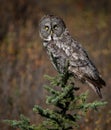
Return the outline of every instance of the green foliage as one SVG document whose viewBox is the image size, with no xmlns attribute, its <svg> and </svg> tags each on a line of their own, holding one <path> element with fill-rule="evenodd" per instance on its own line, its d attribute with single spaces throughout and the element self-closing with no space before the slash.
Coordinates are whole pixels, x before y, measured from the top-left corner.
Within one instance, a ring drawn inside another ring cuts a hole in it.
<svg viewBox="0 0 111 130">
<path fill-rule="evenodd" d="M 83 93 L 77 96 L 75 92 L 80 88 L 75 87 L 74 83 L 72 81 L 72 77 L 67 71 L 63 73 L 65 74 L 59 74 L 59 75 L 55 77 L 45 76 L 50 82 L 51 83 L 47 86 L 45 86 L 45 89 L 51 94 L 47 97 L 46 102 L 46 103 L 50 105 L 54 105 L 55 107 L 53 110 L 49 109 L 44 109 L 41 107 L 37 105 L 34 106 L 33 111 L 36 112 L 41 115 L 41 116 L 46 118 L 46 120 L 42 122 L 43 123 L 38 126 L 34 125 L 31 125 L 29 119 L 23 116 L 20 116 L 20 121 L 12 120 L 6 120 L 7 123 L 14 127 L 20 128 L 22 130 L 71 130 L 75 127 L 78 127 L 78 120 L 82 117 L 80 116 L 85 116 L 85 113 L 90 109 L 98 110 L 98 107 L 102 106 L 106 104 L 106 102 L 99 101 L 95 101 L 92 103 L 87 103 L 87 100 L 88 92 Z"/>
<path fill-rule="evenodd" d="M 15 120 L 5 120 L 4 122 L 8 123 L 9 124 L 13 127 L 16 128 L 20 128 L 22 130 L 37 130 L 35 125 L 31 125 L 30 122 L 30 120 L 24 116 L 22 115 L 20 115 L 20 120 L 19 121 Z"/>
</svg>

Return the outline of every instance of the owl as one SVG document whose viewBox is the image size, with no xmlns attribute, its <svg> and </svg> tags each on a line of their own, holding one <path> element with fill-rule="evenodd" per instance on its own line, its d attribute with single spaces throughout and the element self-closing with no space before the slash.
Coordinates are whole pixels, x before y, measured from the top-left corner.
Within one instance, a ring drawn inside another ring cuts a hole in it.
<svg viewBox="0 0 111 130">
<path fill-rule="evenodd" d="M 56 69 L 59 73 L 64 73 L 66 64 L 68 63 L 68 72 L 70 73 L 77 79 L 83 83 L 86 83 L 102 98 L 101 90 L 100 90 L 104 85 L 105 87 L 105 82 L 101 77 L 97 69 L 90 59 L 87 53 L 80 43 L 75 40 L 70 34 L 64 22 L 60 17 L 52 15 L 47 15 L 43 17 L 42 17 L 39 24 L 39 33 L 43 43 L 44 48 L 45 47 L 48 54 L 50 58 L 52 63 Z"/>
</svg>

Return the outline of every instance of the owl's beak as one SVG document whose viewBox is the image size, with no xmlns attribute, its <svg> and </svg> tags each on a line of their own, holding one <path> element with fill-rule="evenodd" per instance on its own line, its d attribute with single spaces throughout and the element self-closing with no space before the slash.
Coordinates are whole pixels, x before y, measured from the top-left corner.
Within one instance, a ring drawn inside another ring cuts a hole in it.
<svg viewBox="0 0 111 130">
<path fill-rule="evenodd" d="M 53 35 L 53 31 L 51 30 L 50 34 Z"/>
<path fill-rule="evenodd" d="M 53 33 L 52 29 L 50 33 L 51 34 L 51 38 L 53 41 Z"/>
</svg>

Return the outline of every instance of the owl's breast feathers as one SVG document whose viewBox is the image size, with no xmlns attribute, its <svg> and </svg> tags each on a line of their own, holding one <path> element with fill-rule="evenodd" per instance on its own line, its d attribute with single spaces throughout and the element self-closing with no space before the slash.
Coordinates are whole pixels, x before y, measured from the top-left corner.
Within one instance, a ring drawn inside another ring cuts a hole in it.
<svg viewBox="0 0 111 130">
<path fill-rule="evenodd" d="M 50 41 L 49 41 L 46 48 L 47 52 L 50 57 L 52 63 L 56 69 L 59 73 L 63 73 L 64 72 L 64 68 L 67 60 L 68 58 L 63 49 L 64 48 L 60 48 L 62 47 L 57 43 L 61 41 L 56 40 L 52 40 Z"/>
<path fill-rule="evenodd" d="M 83 82 L 85 82 L 89 84 L 94 90 L 95 91 L 97 92 L 100 97 L 102 97 L 100 90 L 101 87 L 102 89 L 102 86 L 105 86 L 105 82 L 104 81 L 100 76 L 98 71 L 95 66 L 89 58 L 86 51 L 85 51 L 83 47 L 68 34 L 63 34 L 61 37 L 55 40 L 51 40 L 47 45 L 47 51 L 54 66 L 57 70 L 58 72 L 63 73 L 67 62 L 69 62 L 69 66 L 68 69 L 70 73 L 74 74 L 75 77 L 75 74 L 77 78 Z"/>
</svg>

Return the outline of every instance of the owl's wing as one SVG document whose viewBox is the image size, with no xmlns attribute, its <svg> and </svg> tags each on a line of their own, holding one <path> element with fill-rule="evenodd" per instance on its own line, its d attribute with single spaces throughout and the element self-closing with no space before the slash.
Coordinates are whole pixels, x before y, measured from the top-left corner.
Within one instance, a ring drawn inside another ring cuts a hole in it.
<svg viewBox="0 0 111 130">
<path fill-rule="evenodd" d="M 88 83 L 93 89 L 93 90 L 97 92 L 100 97 L 102 97 L 100 90 L 101 87 L 102 89 L 103 84 L 105 87 L 105 83 L 104 81 L 100 76 L 98 71 L 94 64 L 93 64 L 89 58 L 87 53 L 84 49 L 80 44 L 76 44 L 75 46 L 72 46 L 72 51 L 73 49 L 72 55 L 70 57 L 70 68 L 69 68 L 71 72 L 73 72 L 79 79 L 84 81 Z"/>
<path fill-rule="evenodd" d="M 80 74 L 81 78 L 83 76 L 90 77 L 90 79 L 94 79 L 97 80 L 99 76 L 99 73 L 97 69 L 90 59 L 89 58 L 87 53 L 83 47 L 78 43 L 76 43 L 75 46 L 72 46 L 72 51 L 73 49 L 71 56 L 69 57 L 70 65 L 72 68 L 73 71 L 74 69 L 77 74 Z"/>
<path fill-rule="evenodd" d="M 70 58 L 70 65 L 72 65 L 74 67 L 84 67 L 88 65 L 89 64 L 91 64 L 91 61 L 90 61 L 88 56 L 86 52 L 80 44 L 75 44 L 74 47 L 73 45 L 71 49 L 72 51 Z"/>
</svg>

